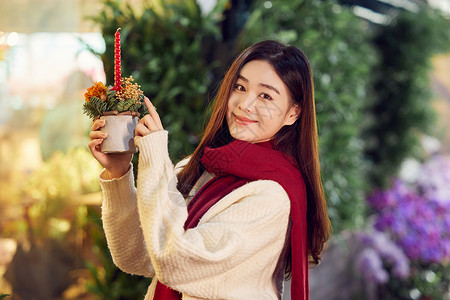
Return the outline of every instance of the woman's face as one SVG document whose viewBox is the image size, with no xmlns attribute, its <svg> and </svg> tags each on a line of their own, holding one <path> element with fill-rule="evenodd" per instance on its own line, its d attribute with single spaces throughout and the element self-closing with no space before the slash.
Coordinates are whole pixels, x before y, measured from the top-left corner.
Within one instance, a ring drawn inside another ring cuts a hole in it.
<svg viewBox="0 0 450 300">
<path fill-rule="evenodd" d="M 296 121 L 300 113 L 300 108 L 296 106 L 292 106 L 288 90 L 283 82 L 278 76 L 273 68 L 268 62 L 260 60 L 253 60 L 244 65 L 233 88 L 228 101 L 227 113 L 226 117 L 229 130 L 232 137 L 236 139 L 256 143 L 271 140 L 278 131 L 285 125 L 291 125 Z"/>
</svg>

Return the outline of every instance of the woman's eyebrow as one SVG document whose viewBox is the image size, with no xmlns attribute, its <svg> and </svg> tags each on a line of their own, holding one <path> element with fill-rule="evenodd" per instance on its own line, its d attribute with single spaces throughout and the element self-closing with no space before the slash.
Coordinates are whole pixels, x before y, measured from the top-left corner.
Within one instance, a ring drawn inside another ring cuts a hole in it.
<svg viewBox="0 0 450 300">
<path fill-rule="evenodd" d="M 280 92 L 274 87 L 270 85 L 261 83 L 259 85 L 267 88 L 275 92 L 280 95 Z"/>
<path fill-rule="evenodd" d="M 238 75 L 238 79 L 240 79 L 246 82 L 248 82 L 248 79 L 246 78 L 240 74 Z"/>
<path fill-rule="evenodd" d="M 268 84 L 260 83 L 259 84 L 259 85 L 269 89 L 275 92 L 280 95 L 280 93 L 278 89 Z M 240 74 L 238 75 L 238 79 L 240 79 L 246 82 L 249 82 L 249 80 Z"/>
</svg>

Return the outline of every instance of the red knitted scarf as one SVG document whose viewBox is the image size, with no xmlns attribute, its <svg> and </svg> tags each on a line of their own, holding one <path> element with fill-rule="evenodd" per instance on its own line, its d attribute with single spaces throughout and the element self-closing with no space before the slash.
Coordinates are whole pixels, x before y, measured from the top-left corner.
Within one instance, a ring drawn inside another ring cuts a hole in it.
<svg viewBox="0 0 450 300">
<path fill-rule="evenodd" d="M 205 147 L 201 162 L 207 171 L 216 175 L 199 190 L 189 204 L 188 209 L 188 217 L 185 223 L 185 229 L 196 227 L 203 215 L 217 202 L 235 189 L 251 181 L 260 180 L 272 180 L 277 182 L 286 190 L 291 202 L 291 217 L 292 221 L 291 240 L 292 273 L 291 286 L 291 299 L 300 300 L 309 300 L 308 269 L 307 227 L 306 216 L 307 205 L 305 184 L 294 160 L 281 152 L 273 149 L 270 141 L 256 144 L 238 140 L 234 140 L 227 145 L 216 148 Z M 181 300 L 181 293 L 177 292 L 158 282 L 155 291 L 154 300 Z"/>
</svg>

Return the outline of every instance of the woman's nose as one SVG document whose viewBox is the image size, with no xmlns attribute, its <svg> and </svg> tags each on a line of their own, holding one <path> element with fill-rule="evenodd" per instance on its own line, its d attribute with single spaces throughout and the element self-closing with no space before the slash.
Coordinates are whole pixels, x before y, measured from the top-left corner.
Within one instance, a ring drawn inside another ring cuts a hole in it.
<svg viewBox="0 0 450 300">
<path fill-rule="evenodd" d="M 246 111 L 250 113 L 254 113 L 255 109 L 254 108 L 256 100 L 256 97 L 250 93 L 248 93 L 244 95 L 239 99 L 239 103 L 238 106 L 240 110 Z"/>
</svg>

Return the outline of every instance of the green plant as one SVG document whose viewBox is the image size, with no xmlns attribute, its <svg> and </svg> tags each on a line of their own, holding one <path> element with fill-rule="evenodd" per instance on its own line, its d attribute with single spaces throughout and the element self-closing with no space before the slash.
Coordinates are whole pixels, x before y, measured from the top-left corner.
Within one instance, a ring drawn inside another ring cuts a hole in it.
<svg viewBox="0 0 450 300">
<path fill-rule="evenodd" d="M 106 43 L 106 52 L 101 55 L 107 77 L 107 82 L 113 82 L 114 44 L 114 32 L 121 26 L 122 64 L 123 73 L 130 74 L 141 84 L 141 88 L 157 108 L 164 126 L 169 132 L 170 141 L 169 154 L 174 161 L 179 159 L 193 152 L 198 143 L 198 135 L 200 134 L 208 84 L 208 73 L 212 66 L 205 61 L 204 54 L 210 50 L 204 41 L 208 39 L 216 40 L 221 35 L 217 24 L 226 1 L 222 0 L 218 2 L 216 9 L 207 15 L 203 16 L 195 0 L 179 1 L 144 1 L 140 7 L 133 7 L 125 2 L 110 0 L 105 0 L 103 9 L 99 15 L 92 18 L 100 27 Z"/>
<path fill-rule="evenodd" d="M 422 7 L 417 13 L 402 11 L 391 24 L 379 28 L 374 40 L 374 45 L 379 54 L 381 60 L 374 70 L 374 100 L 366 115 L 371 121 L 364 135 L 366 143 L 366 158 L 370 161 L 369 176 L 371 183 L 378 187 L 385 187 L 391 177 L 395 176 L 403 160 L 408 157 L 420 157 L 420 146 L 419 139 L 422 133 L 433 134 L 434 114 L 430 101 L 431 97 L 431 92 L 428 73 L 431 68 L 431 55 L 450 48 L 450 21 L 440 13 L 427 7 Z"/>
<path fill-rule="evenodd" d="M 59 151 L 56 152 L 39 168 L 34 171 L 22 184 L 22 190 L 25 196 L 30 202 L 29 212 L 33 228 L 29 228 L 33 236 L 37 238 L 42 238 L 51 237 L 55 238 L 65 235 L 57 230 L 58 226 L 54 226 L 53 222 L 60 218 L 64 220 L 64 215 L 73 199 L 81 195 L 99 191 L 98 178 L 101 168 L 97 161 L 92 159 L 92 155 L 89 150 L 83 147 L 69 149 L 66 153 Z"/>
<path fill-rule="evenodd" d="M 9 296 L 12 296 L 9 294 L 5 294 L 1 293 L 0 295 L 0 299 L 3 299 Z"/>
<path fill-rule="evenodd" d="M 393 278 L 388 281 L 386 285 L 379 287 L 378 292 L 379 299 L 392 300 L 411 300 L 415 299 L 432 300 L 438 300 L 447 299 L 450 286 L 450 264 L 440 264 L 436 263 L 430 264 L 415 261 L 411 263 L 411 275 L 409 278 L 402 280 Z"/>
<path fill-rule="evenodd" d="M 72 282 L 69 271 L 79 268 L 79 258 L 75 253 L 72 242 L 74 237 L 73 233 L 78 231 L 81 221 L 77 217 L 80 203 L 77 201 L 81 195 L 98 191 L 98 175 L 101 169 L 99 165 L 85 147 L 69 149 L 66 153 L 60 151 L 56 152 L 38 168 L 28 175 L 26 179 L 21 182 L 20 190 L 23 203 L 22 213 L 17 211 L 24 218 L 18 218 L 8 230 L 4 230 L 5 234 L 16 237 L 18 241 L 27 241 L 29 247 L 24 247 L 22 243 L 18 243 L 17 249 L 5 275 L 7 279 L 11 284 L 15 296 L 24 299 L 52 299 L 59 296 Z"/>
<path fill-rule="evenodd" d="M 323 183 L 329 205 L 329 214 L 336 232 L 344 228 L 360 226 L 363 222 L 365 207 L 364 201 L 365 181 L 365 166 L 362 154 L 363 142 L 360 135 L 361 125 L 363 123 L 362 112 L 371 95 L 369 91 L 371 69 L 376 61 L 375 54 L 370 44 L 371 37 L 366 24 L 359 19 L 347 8 L 343 7 L 332 1 L 291 0 L 293 1 L 272 1 L 270 6 L 264 1 L 256 1 L 251 14 L 240 37 L 241 48 L 263 39 L 275 39 L 296 46 L 307 54 L 313 71 L 315 89 L 316 107 L 318 122 Z"/>
</svg>

